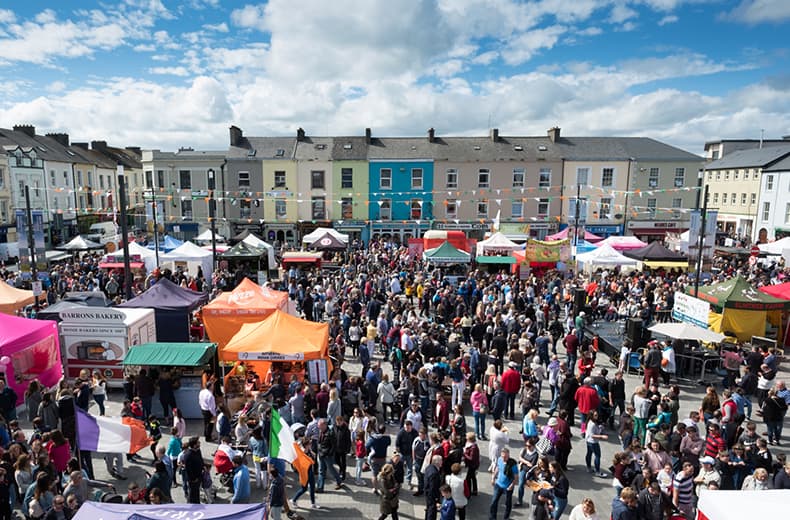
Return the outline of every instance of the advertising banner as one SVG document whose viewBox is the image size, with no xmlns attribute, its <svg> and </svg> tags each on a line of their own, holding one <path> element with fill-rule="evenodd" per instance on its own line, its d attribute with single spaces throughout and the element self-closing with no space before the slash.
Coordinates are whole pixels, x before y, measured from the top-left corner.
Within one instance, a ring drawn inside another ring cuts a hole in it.
<svg viewBox="0 0 790 520">
<path fill-rule="evenodd" d="M 696 268 L 698 256 L 700 232 L 702 223 L 701 210 L 693 210 L 690 215 L 689 234 L 689 250 L 688 254 L 689 264 L 692 268 Z M 706 223 L 704 232 L 703 255 L 703 264 L 709 264 L 712 260 L 715 243 L 718 211 L 712 210 L 707 210 Z"/>
<path fill-rule="evenodd" d="M 570 241 L 566 239 L 565 240 L 549 242 L 530 239 L 526 244 L 525 253 L 525 262 L 550 262 L 569 261 L 571 254 Z"/>
<path fill-rule="evenodd" d="M 675 292 L 672 314 L 673 319 L 693 324 L 706 329 L 708 328 L 708 321 L 710 310 L 710 303 L 678 291 L 679 292 Z"/>
</svg>

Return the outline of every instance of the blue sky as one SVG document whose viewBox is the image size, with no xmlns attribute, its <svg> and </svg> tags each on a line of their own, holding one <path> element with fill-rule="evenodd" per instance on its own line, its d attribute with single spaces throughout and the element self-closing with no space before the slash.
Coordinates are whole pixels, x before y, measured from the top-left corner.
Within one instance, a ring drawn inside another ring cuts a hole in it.
<svg viewBox="0 0 790 520">
<path fill-rule="evenodd" d="M 316 0 L 272 0 L 267 3 L 214 0 L 11 1 L 0 4 L 0 126 L 34 123 L 40 132 L 68 132 L 77 141 L 106 140 L 115 145 L 173 150 L 180 146 L 221 149 L 228 145 L 227 127 L 235 123 L 249 135 L 291 135 L 301 126 L 311 135 L 361 135 L 367 126 L 377 135 L 422 135 L 429 126 L 444 135 L 484 135 L 491 125 L 505 135 L 539 135 L 557 124 L 566 135 L 646 135 L 700 154 L 705 140 L 724 138 L 758 138 L 762 129 L 770 139 L 789 134 L 790 86 L 788 43 L 782 37 L 790 27 L 790 0 Z"/>
</svg>

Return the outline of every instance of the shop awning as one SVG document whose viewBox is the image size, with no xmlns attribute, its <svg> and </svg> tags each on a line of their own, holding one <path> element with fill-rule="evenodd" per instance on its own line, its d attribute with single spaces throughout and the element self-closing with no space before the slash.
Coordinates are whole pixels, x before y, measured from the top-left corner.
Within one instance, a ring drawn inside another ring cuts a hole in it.
<svg viewBox="0 0 790 520">
<path fill-rule="evenodd" d="M 103 262 L 99 264 L 99 268 L 108 269 L 124 269 L 124 262 Z M 130 269 L 140 269 L 144 267 L 144 262 L 130 262 Z"/>
<path fill-rule="evenodd" d="M 147 343 L 130 348 L 123 361 L 123 365 L 154 366 L 201 366 L 209 363 L 214 355 L 216 348 L 216 343 Z"/>
<path fill-rule="evenodd" d="M 479 264 L 515 264 L 517 261 L 515 257 L 511 256 L 482 255 L 476 257 L 476 262 Z"/>
</svg>

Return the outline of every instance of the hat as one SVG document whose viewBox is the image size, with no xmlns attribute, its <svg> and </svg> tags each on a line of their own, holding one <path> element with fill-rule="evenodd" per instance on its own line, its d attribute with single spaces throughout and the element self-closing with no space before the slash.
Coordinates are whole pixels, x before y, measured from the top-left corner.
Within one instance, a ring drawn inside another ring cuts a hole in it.
<svg viewBox="0 0 790 520">
<path fill-rule="evenodd" d="M 513 361 L 510 361 L 508 364 L 509 367 L 512 368 L 517 368 L 518 365 Z"/>
<path fill-rule="evenodd" d="M 579 316 L 583 317 L 587 315 L 586 314 L 584 311 L 580 311 L 582 312 L 579 312 Z"/>
<path fill-rule="evenodd" d="M 709 456 L 705 456 L 699 459 L 699 460 L 701 464 L 711 464 L 711 465 L 715 464 L 715 460 L 711 457 Z"/>
<path fill-rule="evenodd" d="M 548 426 L 553 427 L 553 426 L 557 426 L 558 422 L 557 418 L 553 417 L 551 417 L 548 421 Z"/>
</svg>

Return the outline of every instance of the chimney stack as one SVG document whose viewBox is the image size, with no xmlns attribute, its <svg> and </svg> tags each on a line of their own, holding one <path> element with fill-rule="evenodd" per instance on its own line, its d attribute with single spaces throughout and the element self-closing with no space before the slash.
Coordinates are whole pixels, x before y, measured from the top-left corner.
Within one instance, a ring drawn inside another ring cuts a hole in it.
<svg viewBox="0 0 790 520">
<path fill-rule="evenodd" d="M 46 136 L 51 138 L 56 141 L 60 144 L 65 147 L 69 147 L 70 145 L 69 134 L 65 133 L 47 133 Z"/>
<path fill-rule="evenodd" d="M 552 143 L 555 143 L 559 141 L 560 137 L 560 127 L 554 127 L 550 128 L 547 133 L 549 138 Z"/>
<path fill-rule="evenodd" d="M 499 140 L 499 132 L 498 128 L 492 128 L 490 131 L 490 136 L 492 141 L 494 142 L 498 142 Z"/>
<path fill-rule="evenodd" d="M 297 129 L 297 132 L 296 137 L 298 142 L 304 141 L 305 137 L 305 133 L 304 129 L 300 127 L 300 128 Z"/>
<path fill-rule="evenodd" d="M 31 125 L 14 125 L 13 128 L 14 131 L 23 133 L 32 138 L 35 138 L 35 126 Z"/>
<path fill-rule="evenodd" d="M 75 142 L 71 145 L 85 150 L 88 150 L 89 148 L 88 143 L 86 142 Z"/>
<path fill-rule="evenodd" d="M 141 147 L 133 146 L 128 146 L 124 148 L 138 156 L 141 156 Z"/>
<path fill-rule="evenodd" d="M 100 152 L 106 152 L 107 148 L 107 144 L 106 141 L 91 141 L 91 149 Z"/>
<path fill-rule="evenodd" d="M 428 135 L 428 142 L 431 143 L 435 142 L 435 131 L 433 127 L 432 127 L 427 130 Z"/>
<path fill-rule="evenodd" d="M 229 128 L 230 138 L 230 146 L 237 147 L 241 147 L 243 139 L 243 133 L 241 129 L 234 125 Z"/>
<path fill-rule="evenodd" d="M 365 136 L 366 144 L 370 144 L 371 142 L 372 136 L 372 132 L 371 128 L 366 128 L 365 131 Z"/>
</svg>

